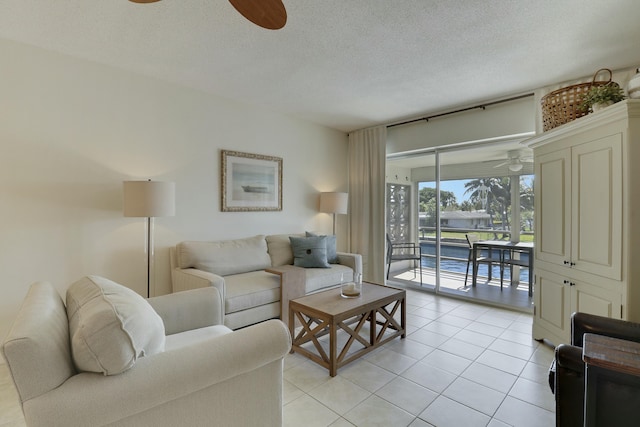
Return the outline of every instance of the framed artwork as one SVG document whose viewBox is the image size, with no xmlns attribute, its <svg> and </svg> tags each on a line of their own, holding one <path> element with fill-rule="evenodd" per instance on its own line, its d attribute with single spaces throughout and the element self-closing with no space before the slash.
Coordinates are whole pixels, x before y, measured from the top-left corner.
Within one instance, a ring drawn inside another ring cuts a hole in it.
<svg viewBox="0 0 640 427">
<path fill-rule="evenodd" d="M 282 158 L 225 150 L 221 150 L 221 203 L 223 212 L 268 211 L 282 211 Z"/>
</svg>

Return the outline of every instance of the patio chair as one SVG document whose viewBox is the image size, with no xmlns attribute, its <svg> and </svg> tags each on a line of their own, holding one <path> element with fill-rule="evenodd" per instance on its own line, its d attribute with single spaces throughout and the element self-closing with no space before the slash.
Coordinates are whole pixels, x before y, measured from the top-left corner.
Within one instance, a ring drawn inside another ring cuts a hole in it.
<svg viewBox="0 0 640 427">
<path fill-rule="evenodd" d="M 494 258 L 490 256 L 482 256 L 480 250 L 477 250 L 475 262 L 477 264 L 484 263 L 488 265 L 488 277 L 490 281 L 492 277 L 492 265 L 497 263 L 500 267 L 501 275 L 501 288 L 502 290 L 503 276 L 503 266 L 501 258 Z M 465 279 L 465 283 L 464 285 L 466 288 L 469 274 L 469 269 L 470 265 L 474 262 L 473 255 L 473 244 L 480 240 L 477 234 L 470 234 L 465 234 L 468 245 L 469 250 L 466 270 Z"/>
<path fill-rule="evenodd" d="M 418 263 L 420 275 L 420 284 L 422 287 L 422 258 L 420 245 L 413 242 L 392 242 L 388 232 L 386 236 L 387 244 L 387 280 L 389 279 L 390 267 L 392 262 L 397 261 L 417 261 Z"/>
</svg>

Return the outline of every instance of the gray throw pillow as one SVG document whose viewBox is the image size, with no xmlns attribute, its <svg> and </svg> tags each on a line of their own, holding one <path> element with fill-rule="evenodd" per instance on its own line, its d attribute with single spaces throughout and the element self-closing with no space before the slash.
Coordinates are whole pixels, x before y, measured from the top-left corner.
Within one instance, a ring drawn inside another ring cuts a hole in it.
<svg viewBox="0 0 640 427">
<path fill-rule="evenodd" d="M 337 249 L 337 241 L 335 235 L 326 235 L 327 261 L 331 264 L 338 264 Z M 315 233 L 306 231 L 306 237 L 314 237 L 321 236 Z"/>
<path fill-rule="evenodd" d="M 325 236 L 317 236 L 315 237 L 290 237 L 291 246 L 294 257 L 294 265 L 296 266 L 308 268 L 331 268 L 327 261 L 326 238 Z"/>
</svg>

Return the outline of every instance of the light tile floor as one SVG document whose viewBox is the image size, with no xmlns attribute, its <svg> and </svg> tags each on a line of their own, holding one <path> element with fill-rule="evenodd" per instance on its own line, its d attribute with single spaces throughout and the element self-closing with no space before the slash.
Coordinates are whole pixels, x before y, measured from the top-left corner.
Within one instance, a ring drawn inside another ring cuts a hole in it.
<svg viewBox="0 0 640 427">
<path fill-rule="evenodd" d="M 554 400 L 547 383 L 547 371 L 553 357 L 553 348 L 531 339 L 532 314 L 491 307 L 407 289 L 407 339 L 395 340 L 340 369 L 336 377 L 331 378 L 326 369 L 297 354 L 288 355 L 285 360 L 284 375 L 284 426 L 296 426 L 431 426 L 444 427 L 501 426 L 543 427 L 555 425 Z"/>
<path fill-rule="evenodd" d="M 291 354 L 286 357 L 284 367 L 284 426 L 326 427 L 357 426 L 434 426 L 545 427 L 555 425 L 554 400 L 547 384 L 547 369 L 553 357 L 553 348 L 531 339 L 532 315 L 461 301 L 407 289 L 407 339 L 397 339 L 340 369 L 336 377 L 330 378 L 327 370 L 298 354 Z M 6 365 L 0 363 L 0 427 L 25 426 Z"/>
</svg>

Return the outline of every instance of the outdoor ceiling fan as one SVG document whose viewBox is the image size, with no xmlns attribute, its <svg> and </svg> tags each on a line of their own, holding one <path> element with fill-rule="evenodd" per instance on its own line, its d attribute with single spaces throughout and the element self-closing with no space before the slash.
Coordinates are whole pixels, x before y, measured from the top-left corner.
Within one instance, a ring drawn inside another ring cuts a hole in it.
<svg viewBox="0 0 640 427">
<path fill-rule="evenodd" d="M 228 0 L 236 10 L 247 19 L 257 25 L 264 28 L 275 30 L 283 28 L 287 20 L 287 15 L 285 7 L 282 0 Z M 135 3 L 153 3 L 161 0 L 128 0 Z"/>
<path fill-rule="evenodd" d="M 513 172 L 519 172 L 523 167 L 523 163 L 528 162 L 532 162 L 533 158 L 524 154 L 521 150 L 511 150 L 507 152 L 508 160 L 494 166 L 494 168 L 498 168 L 503 166 L 508 165 L 509 170 Z"/>
</svg>

